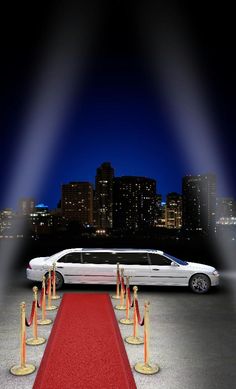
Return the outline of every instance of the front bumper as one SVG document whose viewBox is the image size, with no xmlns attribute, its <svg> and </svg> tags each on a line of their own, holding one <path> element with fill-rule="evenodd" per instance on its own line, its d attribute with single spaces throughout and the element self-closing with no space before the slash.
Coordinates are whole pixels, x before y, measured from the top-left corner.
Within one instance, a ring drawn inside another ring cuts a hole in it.
<svg viewBox="0 0 236 389">
<path fill-rule="evenodd" d="M 218 275 L 212 275 L 211 273 L 210 278 L 211 282 L 211 286 L 218 286 L 220 282 L 220 277 L 219 273 Z"/>
<path fill-rule="evenodd" d="M 26 271 L 27 279 L 34 281 L 40 281 L 38 282 L 42 281 L 42 278 L 44 274 L 44 272 L 40 270 L 35 270 L 26 268 L 28 269 Z"/>
</svg>

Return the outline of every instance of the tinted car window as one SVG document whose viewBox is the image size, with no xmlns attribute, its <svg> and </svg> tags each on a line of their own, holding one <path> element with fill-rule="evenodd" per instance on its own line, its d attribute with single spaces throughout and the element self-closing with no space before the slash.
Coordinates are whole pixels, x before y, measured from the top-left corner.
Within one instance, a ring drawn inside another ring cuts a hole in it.
<svg viewBox="0 0 236 389">
<path fill-rule="evenodd" d="M 149 261 L 148 256 L 146 253 L 123 253 L 101 252 L 83 252 L 82 256 L 83 258 L 83 263 L 91 263 L 100 264 L 104 263 L 113 264 L 117 264 L 118 261 L 120 264 L 135 265 L 149 265 Z"/>
<path fill-rule="evenodd" d="M 171 261 L 163 256 L 158 254 L 149 254 L 151 260 L 151 264 L 153 265 L 164 266 L 162 265 L 168 266 L 166 265 L 171 265 Z"/>
<path fill-rule="evenodd" d="M 111 252 L 83 252 L 82 255 L 82 262 L 84 263 L 103 264 L 107 263 L 110 264 L 116 264 L 117 262 L 117 255 Z"/>
<path fill-rule="evenodd" d="M 117 262 L 121 263 L 119 264 L 136 265 L 149 265 L 149 261 L 148 256 L 146 253 L 117 253 Z"/>
<path fill-rule="evenodd" d="M 69 253 L 64 256 L 58 260 L 58 262 L 69 263 L 81 263 L 81 253 L 73 252 L 75 253 Z"/>
</svg>

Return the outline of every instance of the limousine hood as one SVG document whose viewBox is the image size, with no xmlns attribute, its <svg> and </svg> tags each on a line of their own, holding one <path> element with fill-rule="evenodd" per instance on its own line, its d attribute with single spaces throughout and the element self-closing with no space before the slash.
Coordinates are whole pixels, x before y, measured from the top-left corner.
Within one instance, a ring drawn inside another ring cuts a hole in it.
<svg viewBox="0 0 236 389">
<path fill-rule="evenodd" d="M 187 264 L 186 269 L 191 270 L 202 272 L 212 272 L 216 269 L 214 267 L 207 265 L 202 264 L 200 263 L 188 262 L 188 266 Z"/>
<path fill-rule="evenodd" d="M 31 266 L 34 265 L 41 265 L 45 263 L 43 262 L 45 262 L 49 259 L 49 255 L 48 257 L 37 257 L 30 260 L 30 264 Z"/>
</svg>

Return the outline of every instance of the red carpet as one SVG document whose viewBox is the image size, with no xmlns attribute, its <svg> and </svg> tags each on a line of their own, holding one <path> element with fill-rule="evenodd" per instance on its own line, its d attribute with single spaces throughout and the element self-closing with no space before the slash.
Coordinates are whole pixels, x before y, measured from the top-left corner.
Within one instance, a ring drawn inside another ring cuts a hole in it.
<svg viewBox="0 0 236 389">
<path fill-rule="evenodd" d="M 46 347 L 36 378 L 33 389 L 81 389 L 129 389 L 134 389 L 136 386 L 132 373 L 110 298 L 107 294 L 65 294 L 63 298 Z"/>
</svg>

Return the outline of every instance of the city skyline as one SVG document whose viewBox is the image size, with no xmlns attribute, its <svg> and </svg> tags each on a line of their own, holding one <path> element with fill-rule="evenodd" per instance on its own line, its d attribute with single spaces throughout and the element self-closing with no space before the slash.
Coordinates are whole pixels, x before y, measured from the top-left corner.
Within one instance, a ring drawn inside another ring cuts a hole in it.
<svg viewBox="0 0 236 389">
<path fill-rule="evenodd" d="M 173 193 L 182 194 L 182 186 L 184 177 L 193 176 L 201 176 L 215 173 L 211 172 L 206 172 L 195 174 L 191 174 L 191 173 L 184 175 L 180 178 L 180 182 L 178 190 L 175 188 L 170 188 L 167 192 L 163 193 L 159 188 L 159 179 L 148 175 L 134 175 L 129 174 L 117 175 L 116 172 L 116 167 L 109 161 L 103 161 L 100 165 L 96 167 L 93 177 L 93 180 L 86 179 L 82 179 L 73 177 L 66 182 L 61 182 L 57 189 L 58 195 L 59 196 L 54 198 L 56 202 L 47 201 L 47 198 L 34 198 L 35 203 L 41 203 L 47 205 L 49 209 L 53 209 L 57 208 L 58 204 L 61 200 L 62 188 L 68 184 L 73 183 L 89 183 L 95 191 L 96 183 L 96 170 L 100 167 L 105 163 L 111 163 L 111 165 L 114 170 L 114 178 L 129 177 L 141 177 L 157 181 L 156 182 L 157 188 L 156 194 L 162 195 L 162 200 L 164 203 L 169 193 Z M 0 209 L 4 209 L 11 208 L 17 210 L 20 199 L 25 199 L 23 198 L 30 199 L 34 197 L 30 195 L 26 195 L 22 194 L 17 200 L 14 206 L 8 206 Z M 232 197 L 234 200 L 234 196 L 226 196 L 222 195 L 221 196 L 217 189 L 216 192 L 217 196 L 223 198 Z M 217 187 L 217 175 L 216 177 L 216 189 Z M 52 190 L 52 187 L 49 188 Z"/>
<path fill-rule="evenodd" d="M 218 178 L 214 171 L 194 172 L 189 171 L 181 176 L 175 175 L 175 180 L 162 178 L 164 176 L 156 174 L 152 176 L 144 169 L 135 168 L 135 166 L 131 166 L 129 170 L 125 170 L 125 166 L 121 169 L 117 169 L 113 162 L 114 161 L 109 161 L 114 169 L 114 174 L 116 177 L 129 176 L 133 176 L 150 178 L 156 180 L 157 184 L 157 192 L 162 195 L 163 199 L 166 199 L 167 195 L 172 192 L 181 193 L 182 191 L 182 181 L 183 177 L 188 176 L 194 176 L 208 174 L 215 174 L 216 178 L 217 196 L 222 197 L 231 197 L 236 199 L 236 193 L 226 193 L 221 187 L 218 181 Z M 96 186 L 96 171 L 98 167 L 108 160 L 101 160 L 95 167 L 93 172 L 87 170 L 87 175 L 77 176 L 71 175 L 67 172 L 66 176 L 66 180 L 62 180 L 56 181 L 54 187 L 49 181 L 50 190 L 41 187 L 41 190 L 42 195 L 33 198 L 39 203 L 44 203 L 48 205 L 50 209 L 56 208 L 58 203 L 61 198 L 61 191 L 62 185 L 71 182 L 89 182 L 92 186 L 94 190 Z M 18 205 L 17 205 L 20 198 L 29 198 L 33 197 L 30 192 L 26 193 L 22 190 L 19 197 L 15 197 L 15 203 L 10 205 L 6 203 L 6 207 L 0 204 L 0 209 L 9 208 L 16 209 Z M 138 174 L 141 170 L 144 174 Z M 117 174 L 117 171 L 121 173 L 123 174 Z M 131 175 L 130 172 L 135 172 Z M 175 184 L 171 185 L 173 181 Z"/>
<path fill-rule="evenodd" d="M 56 202 L 52 203 L 45 198 L 35 198 L 29 194 L 27 195 L 26 195 L 22 193 L 15 204 L 15 206 L 8 206 L 0 209 L 4 209 L 11 208 L 15 210 L 17 210 L 19 206 L 19 201 L 22 199 L 30 199 L 34 198 L 35 204 L 45 204 L 49 209 L 53 209 L 57 208 L 58 204 L 61 200 L 62 191 L 64 186 L 71 183 L 88 183 L 92 185 L 93 189 L 94 190 L 95 190 L 96 184 L 96 169 L 99 167 L 97 166 L 94 173 L 93 180 L 83 179 L 84 180 L 78 179 L 76 179 L 72 177 L 72 179 L 66 182 L 62 182 L 58 187 L 59 196 L 58 197 L 54 197 Z M 118 175 L 114 174 L 114 177 L 118 178 L 127 176 L 130 177 L 141 177 L 151 179 L 156 181 L 157 189 L 156 193 L 162 196 L 162 201 L 165 201 L 164 200 L 169 193 L 173 193 L 173 192 L 181 194 L 182 192 L 182 181 L 184 176 L 180 178 L 180 183 L 178 191 L 173 188 L 164 194 L 159 190 L 159 180 L 153 177 L 151 177 L 147 175 L 136 175 L 128 174 Z M 115 168 L 112 164 L 111 165 L 114 169 L 115 174 L 116 172 Z M 194 174 L 189 174 L 185 176 L 192 176 Z M 103 163 L 107 163 L 107 160 L 106 162 L 102 162 L 99 166 L 103 164 Z M 229 196 L 220 196 L 223 197 L 231 197 Z M 200 172 L 199 175 L 201 175 Z"/>
<path fill-rule="evenodd" d="M 145 177 L 129 176 L 115 177 L 113 168 L 109 162 L 104 162 L 96 170 L 96 187 L 94 191 L 90 182 L 72 182 L 62 185 L 61 205 L 56 209 L 49 210 L 48 206 L 44 204 L 36 204 L 33 198 L 22 198 L 19 202 L 19 208 L 17 213 L 7 209 L 0 212 L 0 224 L 1 238 L 23 237 L 25 234 L 37 239 L 40 236 L 66 232 L 79 233 L 83 231 L 91 236 L 108 236 L 125 231 L 132 231 L 132 232 L 153 230 L 157 228 L 182 231 L 184 233 L 209 233 L 216 232 L 217 227 L 230 226 L 236 226 L 236 201 L 231 198 L 219 198 L 216 194 L 216 178 L 213 174 L 193 176 L 189 175 L 182 178 L 182 193 L 171 192 L 167 196 L 166 203 L 161 203 L 161 195 L 157 194 L 156 181 L 150 178 Z M 24 224 L 26 228 L 25 233 L 21 229 Z"/>
</svg>

